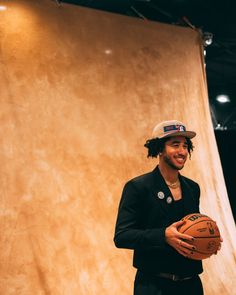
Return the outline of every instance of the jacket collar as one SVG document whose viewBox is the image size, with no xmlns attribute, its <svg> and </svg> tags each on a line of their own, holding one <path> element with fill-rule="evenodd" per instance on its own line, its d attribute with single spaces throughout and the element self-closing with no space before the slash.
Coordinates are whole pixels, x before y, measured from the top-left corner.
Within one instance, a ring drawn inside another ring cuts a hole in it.
<svg viewBox="0 0 236 295">
<path fill-rule="evenodd" d="M 160 205 L 165 213 L 169 216 L 170 221 L 173 221 L 174 217 L 173 215 L 172 217 L 173 211 L 174 210 L 171 210 L 174 200 L 174 199 L 171 192 L 164 179 L 160 172 L 158 165 L 152 172 L 153 176 L 153 191 L 160 202 Z M 193 202 L 194 197 L 192 193 L 192 189 L 191 188 L 183 176 L 179 173 L 179 177 L 181 186 L 182 194 L 183 205 L 184 215 L 191 213 Z"/>
</svg>

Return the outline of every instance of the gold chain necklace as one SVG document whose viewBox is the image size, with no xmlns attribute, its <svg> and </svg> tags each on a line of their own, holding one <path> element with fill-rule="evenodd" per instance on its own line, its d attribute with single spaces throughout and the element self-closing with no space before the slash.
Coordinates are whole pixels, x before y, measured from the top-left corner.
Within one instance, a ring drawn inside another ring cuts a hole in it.
<svg viewBox="0 0 236 295">
<path fill-rule="evenodd" d="M 179 178 L 177 181 L 173 183 L 169 183 L 166 181 L 167 186 L 173 189 L 175 189 L 181 186 L 180 185 Z"/>
</svg>

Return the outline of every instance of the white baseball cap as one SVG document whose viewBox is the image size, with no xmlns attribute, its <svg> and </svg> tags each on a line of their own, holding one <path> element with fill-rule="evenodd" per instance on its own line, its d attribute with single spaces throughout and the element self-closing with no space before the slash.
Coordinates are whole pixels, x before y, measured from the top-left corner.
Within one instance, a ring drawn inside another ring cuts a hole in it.
<svg viewBox="0 0 236 295">
<path fill-rule="evenodd" d="M 183 136 L 191 139 L 192 138 L 196 136 L 196 132 L 192 131 L 187 131 L 185 126 L 182 122 L 175 120 L 172 120 L 168 121 L 164 121 L 156 125 L 153 130 L 152 134 L 152 138 L 163 138 L 175 136 Z"/>
</svg>

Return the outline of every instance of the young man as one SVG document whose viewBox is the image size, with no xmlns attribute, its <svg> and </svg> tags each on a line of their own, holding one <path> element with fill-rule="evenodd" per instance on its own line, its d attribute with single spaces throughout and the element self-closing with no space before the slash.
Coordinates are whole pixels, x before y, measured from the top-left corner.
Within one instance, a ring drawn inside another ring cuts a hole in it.
<svg viewBox="0 0 236 295">
<path fill-rule="evenodd" d="M 148 149 L 148 156 L 155 157 L 159 156 L 159 165 L 151 172 L 137 177 L 127 182 L 123 190 L 118 212 L 114 239 L 115 245 L 119 248 L 134 249 L 133 265 L 137 270 L 134 286 L 134 295 L 169 295 L 180 294 L 203 295 L 203 290 L 199 274 L 203 271 L 201 261 L 197 260 L 189 259 L 188 256 L 192 251 L 194 253 L 195 247 L 188 242 L 194 239 L 193 237 L 178 232 L 178 227 L 183 224 L 182 218 L 187 214 L 199 212 L 199 202 L 200 192 L 199 185 L 192 180 L 181 175 L 178 171 L 183 168 L 188 156 L 192 155 L 193 147 L 191 139 L 197 134 L 192 131 L 187 131 L 183 123 L 174 120 L 170 121 L 165 121 L 159 124 L 154 128 L 152 139 L 147 140 L 145 145 Z"/>
</svg>

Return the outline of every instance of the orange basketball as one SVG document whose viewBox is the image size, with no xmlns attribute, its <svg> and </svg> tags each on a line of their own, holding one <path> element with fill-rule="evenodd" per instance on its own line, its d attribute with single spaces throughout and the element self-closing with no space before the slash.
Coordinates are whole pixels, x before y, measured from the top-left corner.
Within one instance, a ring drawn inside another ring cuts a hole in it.
<svg viewBox="0 0 236 295">
<path fill-rule="evenodd" d="M 182 218 L 185 222 L 182 226 L 178 228 L 179 232 L 190 235 L 195 238 L 193 242 L 187 241 L 189 243 L 195 246 L 197 250 L 192 250 L 192 254 L 188 257 L 195 260 L 200 260 L 205 259 L 209 257 L 216 252 L 220 244 L 220 233 L 217 225 L 215 221 L 214 221 L 209 217 L 205 215 L 198 213 L 194 213 L 186 216 Z"/>
</svg>

